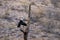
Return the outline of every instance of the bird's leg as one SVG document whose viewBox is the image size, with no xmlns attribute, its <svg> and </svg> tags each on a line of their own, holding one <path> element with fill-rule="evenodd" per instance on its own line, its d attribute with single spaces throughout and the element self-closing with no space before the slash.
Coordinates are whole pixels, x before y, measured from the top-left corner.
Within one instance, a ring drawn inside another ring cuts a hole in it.
<svg viewBox="0 0 60 40">
<path fill-rule="evenodd" d="M 20 31 L 24 33 L 24 32 L 21 28 Z"/>
</svg>

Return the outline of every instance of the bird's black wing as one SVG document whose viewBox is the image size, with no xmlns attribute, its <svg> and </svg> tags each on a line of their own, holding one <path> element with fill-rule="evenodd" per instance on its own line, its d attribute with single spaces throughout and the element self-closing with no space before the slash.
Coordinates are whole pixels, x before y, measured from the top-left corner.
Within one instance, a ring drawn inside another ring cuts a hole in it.
<svg viewBox="0 0 60 40">
<path fill-rule="evenodd" d="M 24 22 L 22 21 L 24 20 L 20 20 L 20 21 L 17 26 L 18 27 L 22 26 L 20 25 L 26 26 L 28 25 Z"/>
<path fill-rule="evenodd" d="M 21 25 L 20 21 L 17 26 L 18 27 L 22 26 Z"/>
</svg>

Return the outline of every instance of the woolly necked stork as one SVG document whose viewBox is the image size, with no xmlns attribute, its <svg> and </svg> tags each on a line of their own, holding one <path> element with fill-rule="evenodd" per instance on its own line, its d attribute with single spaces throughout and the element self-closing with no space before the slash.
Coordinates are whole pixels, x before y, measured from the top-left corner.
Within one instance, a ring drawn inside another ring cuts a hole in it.
<svg viewBox="0 0 60 40">
<path fill-rule="evenodd" d="M 17 26 L 18 27 L 22 26 L 20 25 L 27 26 L 27 24 L 22 20 L 20 20 Z"/>
</svg>

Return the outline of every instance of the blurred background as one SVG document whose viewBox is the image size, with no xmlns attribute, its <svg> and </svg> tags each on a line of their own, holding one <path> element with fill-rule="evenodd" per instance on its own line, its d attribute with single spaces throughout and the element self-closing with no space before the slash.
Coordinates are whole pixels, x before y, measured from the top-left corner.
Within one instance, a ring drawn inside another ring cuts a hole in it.
<svg viewBox="0 0 60 40">
<path fill-rule="evenodd" d="M 31 13 L 30 17 L 31 17 L 30 21 L 29 32 L 28 36 L 28 40 L 60 40 L 60 0 L 0 0 L 0 40 L 25 40 L 23 38 L 23 34 L 20 30 L 20 28 L 17 28 L 17 25 L 20 19 L 24 20 L 25 22 L 27 23 L 27 21 L 25 21 L 26 20 L 28 20 L 28 15 L 29 11 L 28 7 L 29 9 L 29 5 L 32 1 L 33 2 L 37 5 L 32 5 L 31 8 Z M 22 26 L 23 31 L 25 27 Z"/>
</svg>

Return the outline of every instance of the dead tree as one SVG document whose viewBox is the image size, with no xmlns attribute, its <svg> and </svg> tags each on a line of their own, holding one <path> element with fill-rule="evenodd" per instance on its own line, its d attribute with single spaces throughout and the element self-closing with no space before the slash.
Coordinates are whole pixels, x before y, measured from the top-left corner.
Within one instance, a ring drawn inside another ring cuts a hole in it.
<svg viewBox="0 0 60 40">
<path fill-rule="evenodd" d="M 25 31 L 22 30 L 21 28 L 20 31 L 23 32 L 24 35 L 24 40 L 27 40 L 28 39 L 29 27 L 30 26 L 30 14 L 31 14 L 31 5 L 34 5 L 33 1 L 31 4 L 29 4 L 28 23 L 26 24 L 22 21 L 19 22 L 17 27 L 21 26 L 22 24 L 23 26 L 27 26 L 27 28 L 25 29 Z M 22 22 L 22 23 L 21 22 Z M 21 23 L 21 24 L 20 23 Z"/>
</svg>

